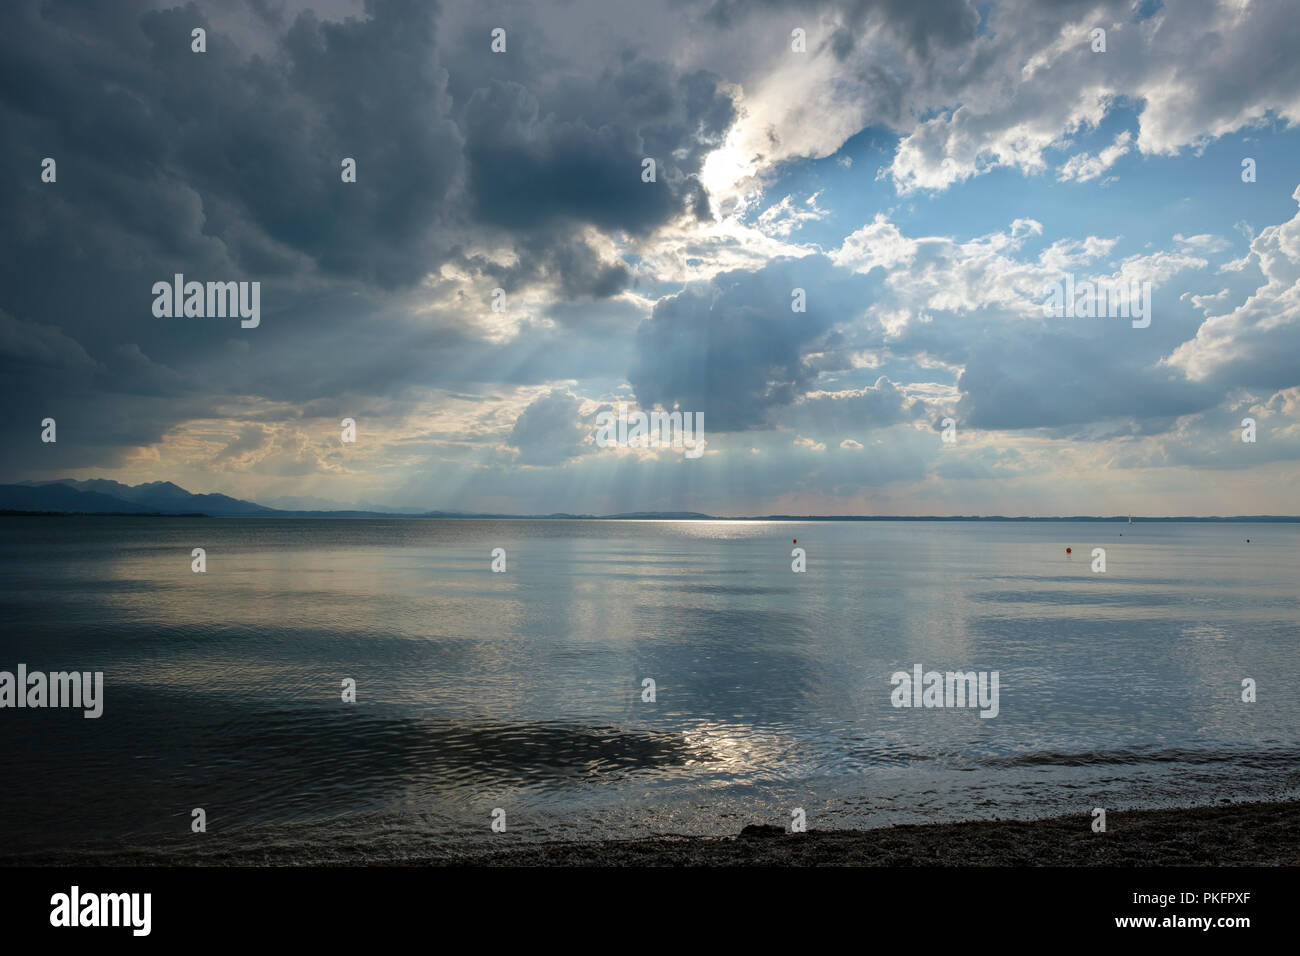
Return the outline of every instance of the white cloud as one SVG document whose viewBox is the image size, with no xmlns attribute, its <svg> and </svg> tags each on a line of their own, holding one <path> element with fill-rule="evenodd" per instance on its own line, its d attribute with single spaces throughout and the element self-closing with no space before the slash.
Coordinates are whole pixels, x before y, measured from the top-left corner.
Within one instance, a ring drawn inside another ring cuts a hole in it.
<svg viewBox="0 0 1300 956">
<path fill-rule="evenodd" d="M 1234 381 L 1283 389 L 1297 384 L 1300 368 L 1295 356 L 1300 353 L 1300 212 L 1288 221 L 1265 228 L 1252 241 L 1247 259 L 1258 265 L 1266 281 L 1238 307 L 1222 314 L 1206 317 L 1194 338 L 1182 344 L 1164 361 L 1166 365 L 1180 370 L 1195 382 L 1231 376 Z M 1291 195 L 1300 203 L 1300 186 Z"/>
<path fill-rule="evenodd" d="M 802 227 L 805 223 L 818 221 L 829 215 L 829 211 L 819 207 L 817 202 L 820 192 L 813 194 L 801 203 L 796 204 L 790 195 L 786 195 L 782 200 L 763 211 L 758 217 L 757 226 L 763 233 L 784 238 Z"/>
<path fill-rule="evenodd" d="M 1084 182 L 1101 177 L 1120 157 L 1131 151 L 1132 131 L 1124 130 L 1116 138 L 1112 145 L 1102 150 L 1095 156 L 1085 153 L 1079 153 L 1069 159 L 1058 171 L 1057 181 L 1073 181 Z"/>
<path fill-rule="evenodd" d="M 1042 224 L 1030 219 L 1017 219 L 1006 232 L 995 232 L 963 242 L 944 236 L 906 237 L 896 225 L 879 213 L 872 222 L 851 234 L 830 257 L 838 266 L 866 275 L 879 268 L 885 271 L 883 285 L 891 295 L 873 304 L 869 312 L 891 336 L 896 336 L 915 321 L 925 321 L 927 313 L 939 311 L 962 313 L 989 310 L 1024 319 L 1040 317 L 1047 284 L 1058 281 L 1069 271 L 1080 279 L 1149 281 L 1157 287 L 1182 270 L 1206 267 L 1206 259 L 1178 252 L 1159 252 L 1125 258 L 1116 270 L 1096 270 L 1097 261 L 1110 254 L 1118 239 L 1090 236 L 1083 239 L 1056 240 L 1033 259 L 1020 259 L 1016 254 L 1028 239 L 1042 235 Z"/>
<path fill-rule="evenodd" d="M 1130 2 L 1092 4 L 1078 21 L 1060 23 L 1061 7 L 1020 0 L 996 5 L 990 30 L 971 45 L 962 82 L 947 92 L 946 108 L 911 128 L 906 128 L 889 173 L 900 193 L 943 188 L 996 167 L 1014 167 L 1029 175 L 1045 169 L 1045 150 L 1065 147 L 1076 132 L 1094 128 L 1121 102 L 1140 104 L 1136 141 L 1127 131 L 1098 156 L 1073 155 L 1060 170 L 1060 178 L 1086 181 L 1098 177 L 1134 144 L 1143 155 L 1173 155 L 1185 148 L 1199 149 L 1215 138 L 1263 123 L 1272 115 L 1291 125 L 1300 120 L 1300 60 L 1280 52 L 1300 45 L 1300 19 L 1286 0 L 1260 0 L 1250 3 L 1193 0 L 1165 5 L 1154 17 L 1134 24 Z M 1089 31 L 1100 24 L 1107 28 L 1107 52 L 1092 52 Z"/>
</svg>

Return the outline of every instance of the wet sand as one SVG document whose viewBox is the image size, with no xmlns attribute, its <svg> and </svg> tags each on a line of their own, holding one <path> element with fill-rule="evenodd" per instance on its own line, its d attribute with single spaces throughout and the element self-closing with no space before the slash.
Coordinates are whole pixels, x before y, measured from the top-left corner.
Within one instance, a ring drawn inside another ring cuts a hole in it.
<svg viewBox="0 0 1300 956">
<path fill-rule="evenodd" d="M 899 826 L 862 831 L 832 830 L 790 834 L 777 827 L 752 826 L 735 837 L 658 837 L 625 841 L 553 842 L 430 858 L 412 865 L 615 866 L 1181 866 L 1300 865 L 1300 801 L 1225 805 L 1213 807 L 1107 812 L 1106 833 L 1091 832 L 1092 816 L 1085 814 L 1031 821 L 990 821 Z"/>
</svg>

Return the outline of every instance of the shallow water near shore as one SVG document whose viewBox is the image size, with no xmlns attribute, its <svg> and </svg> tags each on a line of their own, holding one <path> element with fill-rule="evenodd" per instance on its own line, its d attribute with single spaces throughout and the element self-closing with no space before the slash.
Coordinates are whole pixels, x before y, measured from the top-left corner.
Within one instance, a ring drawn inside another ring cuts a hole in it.
<svg viewBox="0 0 1300 956">
<path fill-rule="evenodd" d="M 246 848 L 279 847 L 308 862 L 487 844 L 494 808 L 505 809 L 509 840 L 592 840 L 667 834 L 733 834 L 750 822 L 788 823 L 797 806 L 818 829 L 1069 813 L 1296 797 L 1300 787 L 1300 527 L 1288 524 L 915 522 L 682 522 L 0 517 L 0 669 L 104 671 L 104 716 L 88 721 L 76 710 L 0 710 L 6 782 L 0 790 L 0 837 L 12 855 L 132 848 L 199 862 Z M 891 673 L 924 669 L 999 672 L 999 715 L 986 720 L 973 708 L 907 709 L 891 707 Z M 793 538 L 807 553 L 807 573 L 791 573 Z M 206 811 L 208 834 L 190 833 L 192 809 Z M 492 548 L 506 549 L 507 573 L 490 572 Z M 207 549 L 207 572 L 190 571 L 194 547 Z M 1257 702 L 1241 701 L 1243 678 L 1258 682 Z M 340 701 L 343 679 L 356 680 L 356 704 Z M 1106 573 L 1091 571 L 1094 547 L 1106 548 Z M 642 701 L 644 679 L 655 680 L 656 701 Z"/>
</svg>

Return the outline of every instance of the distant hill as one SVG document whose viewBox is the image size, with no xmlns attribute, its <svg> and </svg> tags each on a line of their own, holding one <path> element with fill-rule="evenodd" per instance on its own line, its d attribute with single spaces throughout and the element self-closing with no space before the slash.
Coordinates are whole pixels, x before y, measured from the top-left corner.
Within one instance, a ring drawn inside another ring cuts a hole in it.
<svg viewBox="0 0 1300 956">
<path fill-rule="evenodd" d="M 214 516 L 248 516 L 277 514 L 276 510 L 220 494 L 193 494 L 170 482 L 153 482 L 132 486 L 105 479 L 81 481 L 64 479 L 51 482 L 0 485 L 0 510 L 110 514 L 202 514 Z"/>
</svg>

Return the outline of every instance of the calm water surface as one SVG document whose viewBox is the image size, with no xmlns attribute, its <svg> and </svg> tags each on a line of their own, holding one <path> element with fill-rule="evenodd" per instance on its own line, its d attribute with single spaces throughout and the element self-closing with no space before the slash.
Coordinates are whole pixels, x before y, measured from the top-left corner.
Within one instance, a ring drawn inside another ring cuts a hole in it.
<svg viewBox="0 0 1300 956">
<path fill-rule="evenodd" d="M 105 715 L 88 721 L 76 710 L 1 710 L 0 856 L 110 855 L 119 848 L 144 848 L 167 860 L 211 862 L 272 848 L 305 861 L 430 855 L 498 840 L 629 838 L 659 833 L 731 834 L 749 822 L 788 823 L 790 808 L 804 807 L 811 828 L 864 826 L 1295 796 L 1300 789 L 1300 526 L 1275 524 L 848 523 L 116 518 L 0 518 L 0 670 L 103 670 Z M 999 671 L 1000 715 L 980 720 L 977 710 L 893 709 L 889 675 L 919 663 L 930 669 Z M 808 551 L 808 573 L 791 573 L 793 538 Z M 190 834 L 192 808 L 207 810 L 208 834 Z M 490 572 L 491 549 L 507 550 L 507 573 Z M 490 833 L 491 812 L 506 809 L 508 834 Z M 192 548 L 207 549 L 207 573 L 190 571 Z M 1107 573 L 1092 574 L 1089 553 L 1106 548 Z M 1244 677 L 1258 681 L 1258 702 L 1240 701 Z M 340 701 L 342 679 L 357 681 L 357 703 Z M 642 702 L 642 679 L 656 681 L 657 701 Z"/>
</svg>

